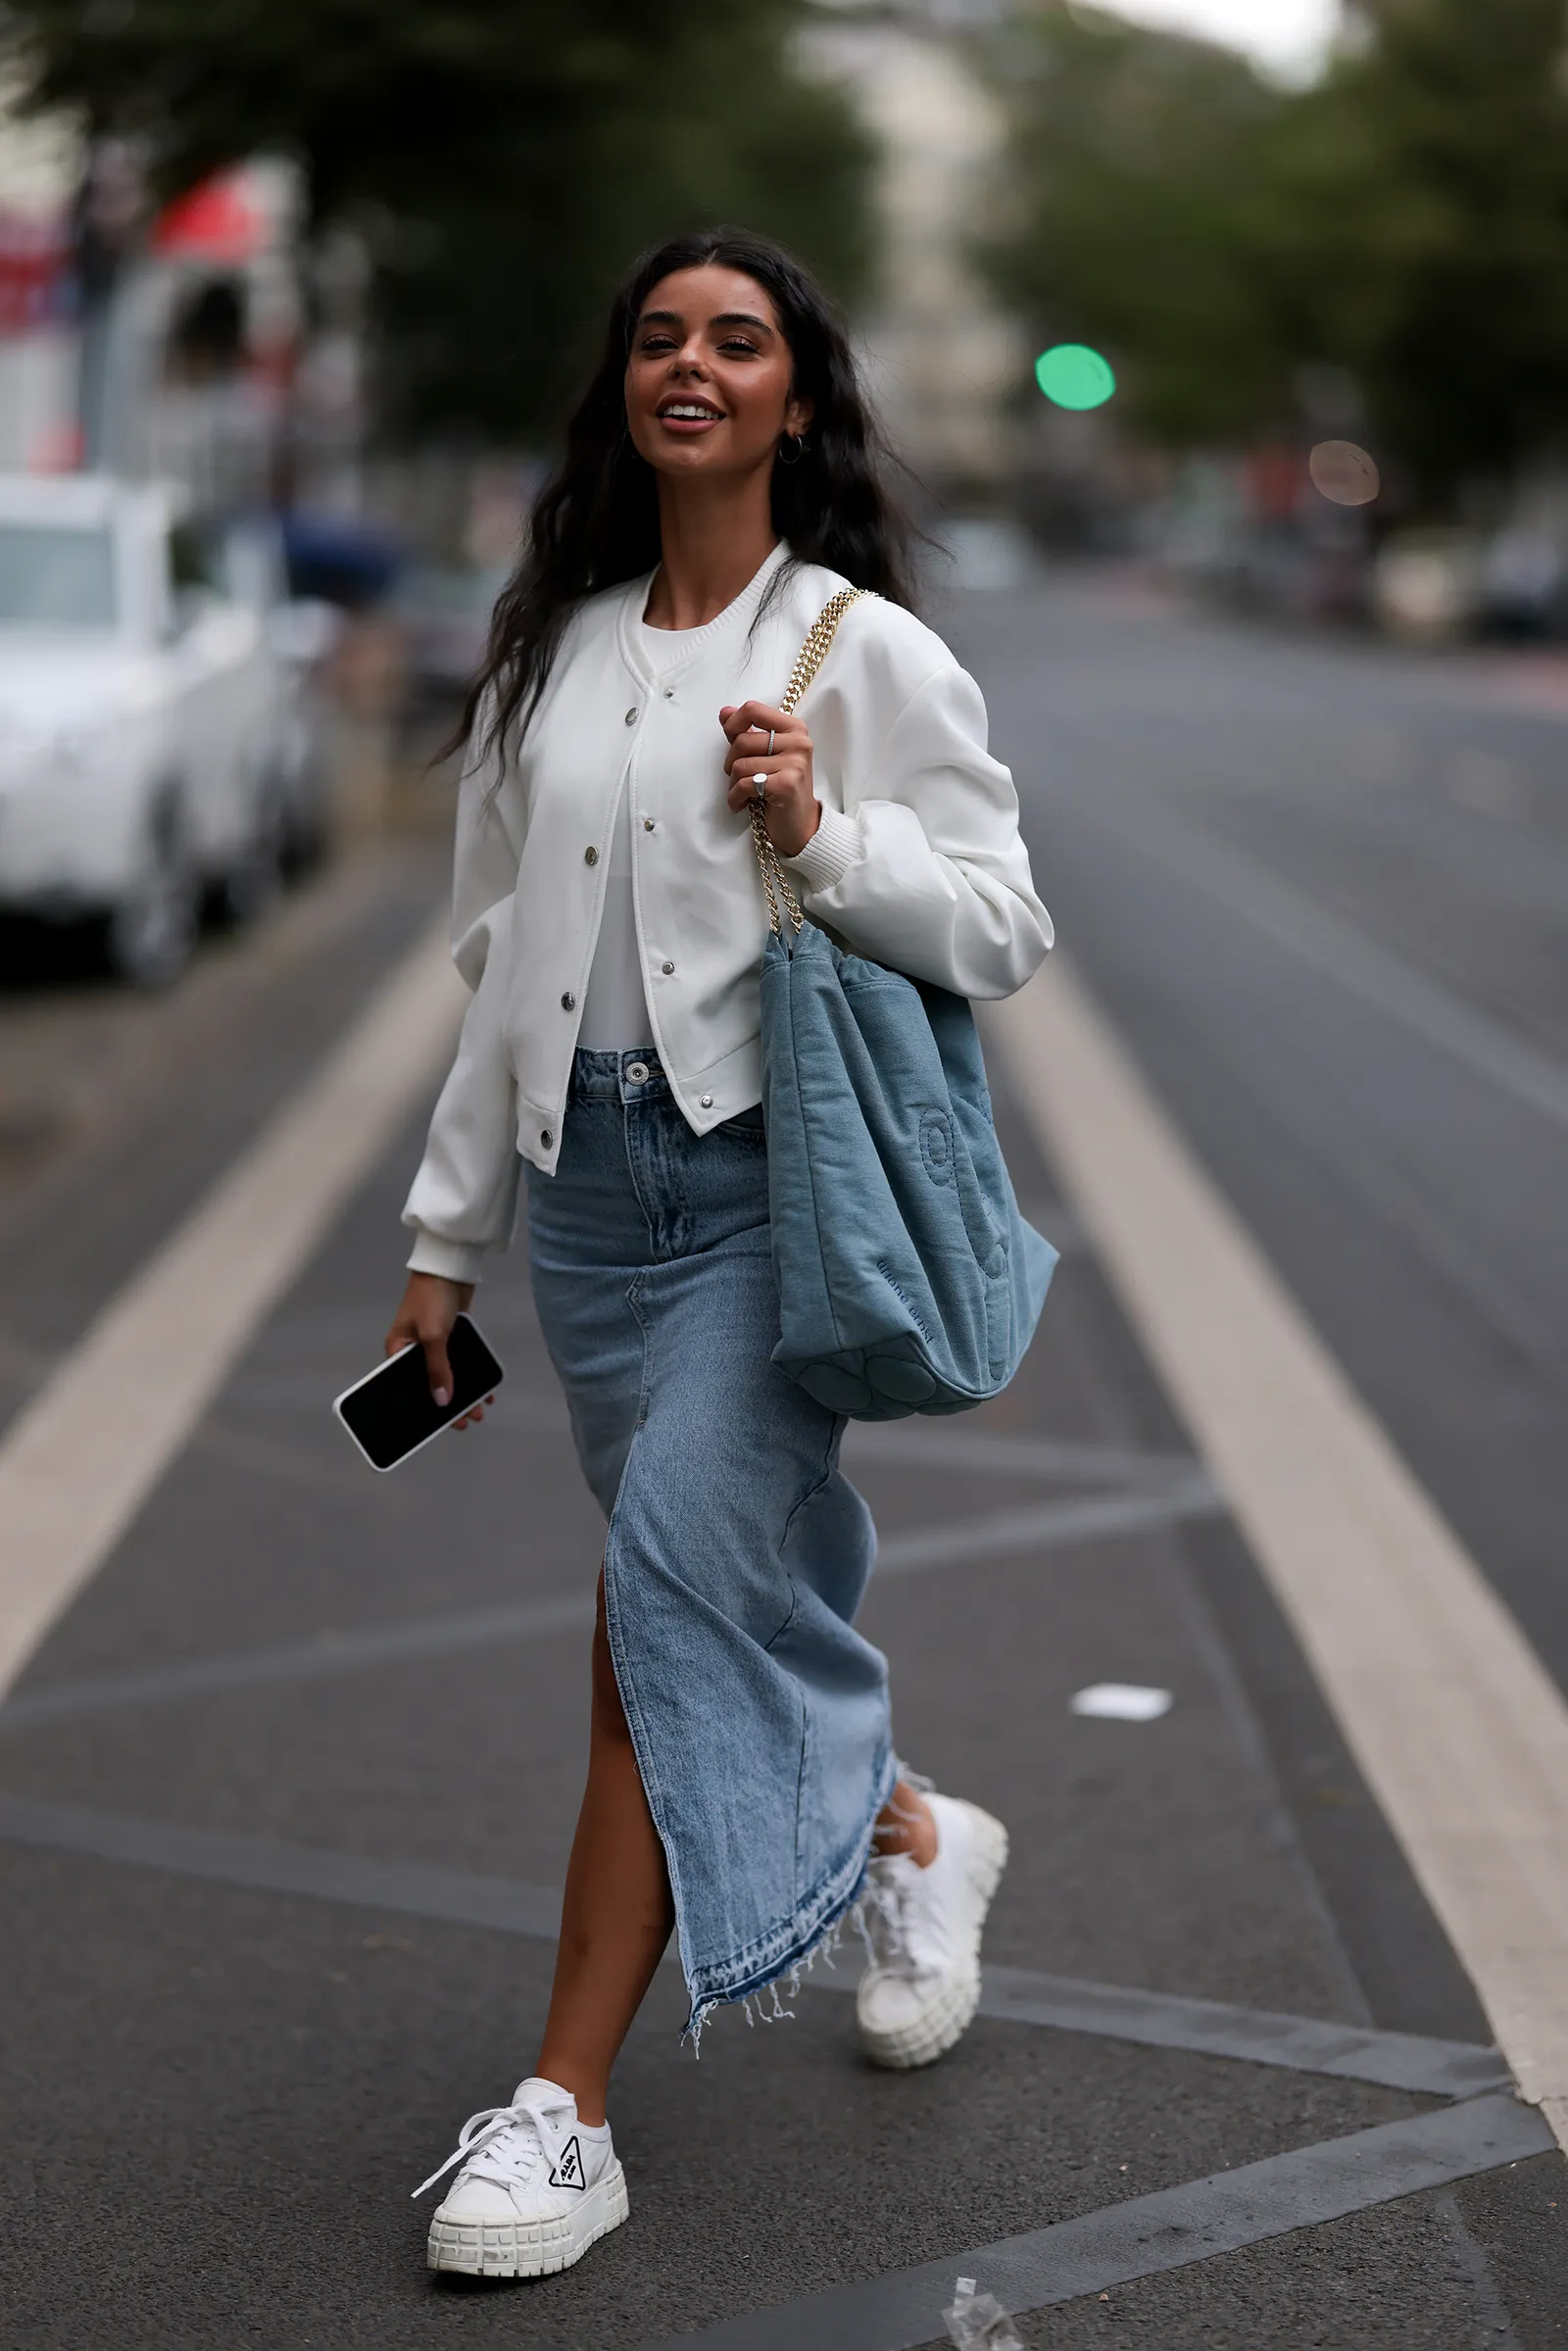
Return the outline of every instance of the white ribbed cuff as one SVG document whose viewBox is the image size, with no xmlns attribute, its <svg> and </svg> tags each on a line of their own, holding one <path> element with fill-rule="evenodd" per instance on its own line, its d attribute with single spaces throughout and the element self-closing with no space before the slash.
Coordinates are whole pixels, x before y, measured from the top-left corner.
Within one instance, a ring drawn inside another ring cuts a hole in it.
<svg viewBox="0 0 1568 2351">
<path fill-rule="evenodd" d="M 416 1225 L 415 1246 L 407 1262 L 408 1270 L 436 1276 L 458 1283 L 476 1283 L 480 1278 L 486 1251 L 479 1246 L 447 1240 Z"/>
<path fill-rule="evenodd" d="M 859 827 L 852 818 L 828 807 L 823 807 L 816 832 L 797 857 L 782 860 L 790 872 L 799 877 L 808 892 L 821 892 L 833 888 L 863 853 Z"/>
</svg>

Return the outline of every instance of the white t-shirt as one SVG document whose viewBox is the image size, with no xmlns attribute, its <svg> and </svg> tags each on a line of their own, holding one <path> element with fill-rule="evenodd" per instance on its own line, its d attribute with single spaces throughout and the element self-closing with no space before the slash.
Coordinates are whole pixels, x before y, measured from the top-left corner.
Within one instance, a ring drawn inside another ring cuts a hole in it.
<svg viewBox="0 0 1568 2351">
<path fill-rule="evenodd" d="M 622 789 L 609 846 L 602 917 L 577 1038 L 578 1047 L 595 1052 L 623 1052 L 639 1047 L 650 1048 L 654 1032 L 649 1013 L 635 915 L 629 792 Z M 637 629 L 645 660 L 656 678 L 682 659 L 696 632 L 657 628 L 638 618 Z"/>
</svg>

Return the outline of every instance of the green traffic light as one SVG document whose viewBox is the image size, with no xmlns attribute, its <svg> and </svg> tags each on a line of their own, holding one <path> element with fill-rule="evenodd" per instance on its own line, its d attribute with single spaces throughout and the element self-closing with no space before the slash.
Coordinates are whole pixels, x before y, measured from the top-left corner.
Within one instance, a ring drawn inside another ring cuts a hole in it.
<svg viewBox="0 0 1568 2351">
<path fill-rule="evenodd" d="M 1041 390 L 1052 403 L 1066 410 L 1085 412 L 1102 406 L 1111 398 L 1117 388 L 1114 372 L 1105 359 L 1092 348 L 1076 344 L 1061 344 L 1047 351 L 1036 361 L 1035 373 Z"/>
</svg>

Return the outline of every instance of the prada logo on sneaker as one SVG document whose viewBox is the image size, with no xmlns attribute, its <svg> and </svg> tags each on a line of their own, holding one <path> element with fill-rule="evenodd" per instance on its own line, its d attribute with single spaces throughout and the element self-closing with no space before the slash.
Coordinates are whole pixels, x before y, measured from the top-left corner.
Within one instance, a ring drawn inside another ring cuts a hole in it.
<svg viewBox="0 0 1568 2351">
<path fill-rule="evenodd" d="M 566 2142 L 551 2172 L 549 2184 L 584 2191 L 586 2184 L 578 2140 L 575 2134 Z"/>
</svg>

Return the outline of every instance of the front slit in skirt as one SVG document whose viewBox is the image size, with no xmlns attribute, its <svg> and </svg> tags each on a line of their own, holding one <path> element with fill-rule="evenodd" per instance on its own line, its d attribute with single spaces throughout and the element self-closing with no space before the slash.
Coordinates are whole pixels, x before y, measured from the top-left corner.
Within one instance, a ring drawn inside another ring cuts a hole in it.
<svg viewBox="0 0 1568 2351">
<path fill-rule="evenodd" d="M 529 1262 L 537 1312 L 565 1394 L 582 1470 L 609 1519 L 605 1565 L 606 1610 L 614 1672 L 653 1817 L 666 1856 L 694 2031 L 712 2005 L 747 1997 L 803 1965 L 861 1893 L 875 1818 L 895 1784 L 885 1658 L 853 1629 L 876 1547 L 869 1510 L 838 1467 L 842 1423 L 771 1364 L 779 1318 L 769 1240 L 765 1145 L 760 1108 L 698 1139 L 686 1125 L 651 1048 L 634 1053 L 576 1053 L 557 1174 L 528 1169 Z"/>
</svg>

